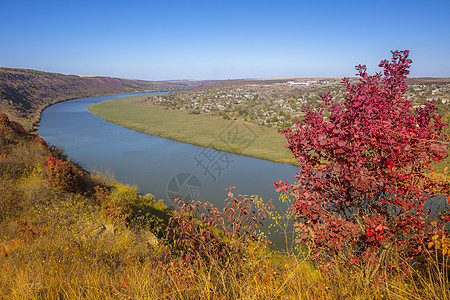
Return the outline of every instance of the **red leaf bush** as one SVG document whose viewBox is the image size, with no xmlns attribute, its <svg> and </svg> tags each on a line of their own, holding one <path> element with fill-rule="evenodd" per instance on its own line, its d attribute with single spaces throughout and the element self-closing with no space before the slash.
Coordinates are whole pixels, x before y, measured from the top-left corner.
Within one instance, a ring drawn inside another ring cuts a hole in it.
<svg viewBox="0 0 450 300">
<path fill-rule="evenodd" d="M 448 184 L 430 175 L 432 162 L 438 162 L 446 157 L 446 141 L 442 141 L 443 129 L 447 126 L 435 112 L 435 106 L 429 101 L 415 108 L 412 102 L 403 97 L 407 87 L 404 81 L 411 63 L 408 51 L 394 51 L 391 61 L 383 60 L 379 65 L 385 71 L 369 76 L 364 65 L 357 66 L 359 82 L 352 85 L 347 77 L 342 80 L 347 89 L 344 103 L 334 103 L 330 93 L 320 95 L 323 103 L 316 108 L 304 107 L 304 120 L 295 122 L 297 127 L 279 131 L 286 136 L 289 148 L 301 167 L 293 183 L 279 181 L 274 184 L 277 190 L 294 195 L 295 203 L 292 207 L 298 219 L 296 226 L 299 241 L 311 245 L 313 257 L 319 260 L 332 257 L 344 258 L 350 264 L 358 262 L 381 263 L 389 251 L 397 249 L 404 258 L 416 258 L 426 251 L 424 245 L 431 240 L 431 236 L 444 233 L 449 211 L 445 212 L 438 218 L 431 218 L 424 204 L 438 193 L 448 194 Z"/>
<path fill-rule="evenodd" d="M 51 186 L 57 189 L 64 191 L 75 192 L 79 193 L 83 191 L 84 185 L 84 176 L 82 171 L 80 170 L 69 161 L 52 157 L 47 157 L 46 171 L 47 179 Z"/>
</svg>

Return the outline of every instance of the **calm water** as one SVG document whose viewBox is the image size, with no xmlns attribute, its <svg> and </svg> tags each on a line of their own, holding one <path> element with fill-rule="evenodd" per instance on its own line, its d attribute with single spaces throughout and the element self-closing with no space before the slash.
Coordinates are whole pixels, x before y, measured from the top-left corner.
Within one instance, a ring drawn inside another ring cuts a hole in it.
<svg viewBox="0 0 450 300">
<path fill-rule="evenodd" d="M 232 154 L 170 140 L 133 131 L 110 123 L 90 113 L 87 108 L 92 104 L 107 100 L 131 95 L 116 95 L 77 99 L 56 104 L 43 111 L 39 133 L 49 144 L 61 147 L 70 158 L 90 170 L 112 171 L 118 181 L 138 186 L 140 193 L 153 193 L 157 199 L 163 199 L 170 207 L 174 206 L 171 198 L 177 195 L 194 198 L 203 201 L 210 201 L 219 207 L 223 207 L 223 201 L 226 197 L 225 188 L 229 186 L 236 186 L 238 193 L 252 195 L 256 194 L 266 199 L 279 199 L 273 187 L 273 183 L 280 179 L 292 181 L 296 172 L 297 168 L 287 164 L 283 164 Z"/>
</svg>

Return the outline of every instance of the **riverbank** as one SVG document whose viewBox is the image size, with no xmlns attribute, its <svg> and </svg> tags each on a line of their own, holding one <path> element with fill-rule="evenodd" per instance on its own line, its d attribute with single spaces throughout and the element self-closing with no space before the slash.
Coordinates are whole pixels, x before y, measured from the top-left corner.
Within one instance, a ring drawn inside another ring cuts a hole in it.
<svg viewBox="0 0 450 300">
<path fill-rule="evenodd" d="M 148 134 L 199 146 L 211 148 L 231 153 L 284 163 L 296 164 L 291 153 L 284 145 L 286 141 L 283 135 L 279 134 L 276 129 L 249 124 L 237 121 L 227 120 L 217 117 L 190 114 L 186 111 L 169 110 L 146 102 L 148 96 L 142 95 L 110 100 L 95 104 L 89 107 L 90 112 L 107 121 L 130 129 Z"/>
</svg>

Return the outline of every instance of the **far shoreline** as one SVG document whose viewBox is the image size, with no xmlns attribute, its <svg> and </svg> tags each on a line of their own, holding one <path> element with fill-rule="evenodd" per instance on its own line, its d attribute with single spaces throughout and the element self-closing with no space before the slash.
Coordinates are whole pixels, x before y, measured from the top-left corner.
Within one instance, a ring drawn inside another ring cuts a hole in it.
<svg viewBox="0 0 450 300">
<path fill-rule="evenodd" d="M 299 166 L 290 151 L 284 146 L 286 142 L 284 137 L 275 128 L 271 128 L 204 115 L 190 115 L 185 111 L 168 110 L 145 102 L 148 95 L 117 98 L 97 103 L 88 107 L 89 112 L 111 123 L 139 132 L 181 142 L 234 154 L 266 160 L 278 163 L 287 163 L 295 166 Z M 233 141 L 232 133 L 238 135 L 237 142 Z M 238 143 L 243 140 L 244 144 Z"/>
</svg>

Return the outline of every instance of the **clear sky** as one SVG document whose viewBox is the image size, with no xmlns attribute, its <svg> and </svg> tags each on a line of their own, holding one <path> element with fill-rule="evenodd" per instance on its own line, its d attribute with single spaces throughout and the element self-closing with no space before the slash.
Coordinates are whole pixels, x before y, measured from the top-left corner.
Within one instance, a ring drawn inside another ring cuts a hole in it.
<svg viewBox="0 0 450 300">
<path fill-rule="evenodd" d="M 401 0 L 384 1 L 342 0 L 305 1 L 301 0 L 248 1 L 244 0 L 175 1 L 131 0 L 124 1 L 106 0 L 69 0 L 47 1 L 0 0 L 0 66 L 34 69 L 65 74 L 96 75 L 150 80 L 187 79 L 276 78 L 301 77 L 338 77 L 355 75 L 354 66 L 360 63 L 368 66 L 370 74 L 379 71 L 377 64 L 383 59 L 391 57 L 390 50 L 410 50 L 412 59 L 411 76 L 450 77 L 450 0 L 407 1 Z"/>
</svg>

